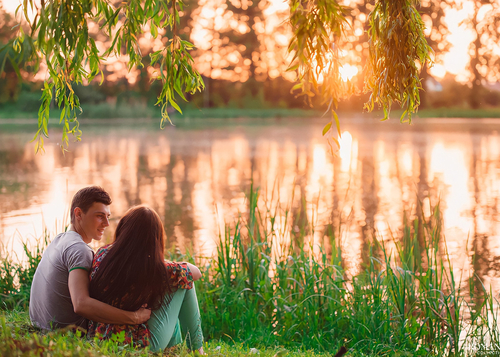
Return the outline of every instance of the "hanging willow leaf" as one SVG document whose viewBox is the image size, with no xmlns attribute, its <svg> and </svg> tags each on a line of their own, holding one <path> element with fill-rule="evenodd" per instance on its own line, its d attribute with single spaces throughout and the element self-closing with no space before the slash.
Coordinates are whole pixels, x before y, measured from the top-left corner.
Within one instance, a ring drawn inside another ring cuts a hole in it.
<svg viewBox="0 0 500 357">
<path fill-rule="evenodd" d="M 331 128 L 332 124 L 331 120 L 330 122 L 327 123 L 323 129 L 322 134 L 324 136 L 326 135 Z"/>
</svg>

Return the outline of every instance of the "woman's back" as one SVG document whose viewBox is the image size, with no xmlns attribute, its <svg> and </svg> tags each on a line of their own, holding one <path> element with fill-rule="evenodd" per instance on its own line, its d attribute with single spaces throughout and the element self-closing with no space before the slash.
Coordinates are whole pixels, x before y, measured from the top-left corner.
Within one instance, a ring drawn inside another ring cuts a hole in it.
<svg viewBox="0 0 500 357">
<path fill-rule="evenodd" d="M 118 325 L 89 321 L 88 328 L 88 337 L 97 337 L 101 339 L 109 339 L 114 335 L 118 336 L 122 333 L 123 343 L 129 344 L 133 343 L 145 346 L 149 345 L 150 336 L 150 332 L 147 324 L 131 325 Z M 169 279 L 168 280 L 172 290 L 183 289 L 191 289 L 193 286 L 193 277 L 186 263 L 181 263 L 164 261 L 165 268 Z M 99 271 L 102 262 L 105 261 L 108 254 L 114 246 L 112 244 L 101 248 L 96 253 L 94 258 L 90 275 L 90 285 L 93 286 L 93 279 Z M 122 302 L 117 299 L 110 304 L 121 309 Z M 120 274 L 116 274 L 125 285 L 128 279 Z M 126 295 L 123 300 L 126 300 Z"/>
<path fill-rule="evenodd" d="M 158 309 L 163 302 L 163 296 L 172 293 L 171 286 L 164 264 L 164 229 L 160 218 L 154 210 L 144 206 L 136 206 L 127 211 L 118 224 L 115 234 L 115 240 L 112 245 L 114 249 L 106 252 L 106 259 L 102 259 L 99 263 L 100 269 L 95 271 L 89 289 L 90 296 L 111 305 L 133 312 L 145 304 L 151 309 Z"/>
</svg>

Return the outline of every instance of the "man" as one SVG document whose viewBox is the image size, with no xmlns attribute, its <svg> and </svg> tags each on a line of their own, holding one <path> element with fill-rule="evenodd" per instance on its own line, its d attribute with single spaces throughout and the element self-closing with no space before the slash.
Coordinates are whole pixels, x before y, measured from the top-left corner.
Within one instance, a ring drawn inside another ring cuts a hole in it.
<svg viewBox="0 0 500 357">
<path fill-rule="evenodd" d="M 30 319 L 35 326 L 48 330 L 73 325 L 80 326 L 86 329 L 87 319 L 104 323 L 119 324 L 137 324 L 147 322 L 152 311 L 142 308 L 134 312 L 121 310 L 89 297 L 89 278 L 88 273 L 91 269 L 93 257 L 93 251 L 88 245 L 93 239 L 98 240 L 102 238 L 105 228 L 109 226 L 110 208 L 111 200 L 107 192 L 99 187 L 93 186 L 82 189 L 74 195 L 71 206 L 71 225 L 68 231 L 57 235 L 45 250 L 35 273 L 32 285 L 29 309 Z"/>
</svg>

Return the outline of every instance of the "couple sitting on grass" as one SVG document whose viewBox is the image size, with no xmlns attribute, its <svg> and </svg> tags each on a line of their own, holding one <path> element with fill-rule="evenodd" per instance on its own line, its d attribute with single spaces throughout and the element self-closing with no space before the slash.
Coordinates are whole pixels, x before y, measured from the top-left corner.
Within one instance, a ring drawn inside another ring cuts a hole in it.
<svg viewBox="0 0 500 357">
<path fill-rule="evenodd" d="M 87 329 L 88 336 L 105 339 L 119 333 L 124 333 L 125 343 L 148 346 L 156 352 L 181 343 L 183 333 L 189 348 L 203 354 L 203 339 L 198 303 L 193 282 L 201 277 L 200 269 L 189 263 L 164 261 L 164 228 L 159 216 L 154 210 L 145 206 L 132 207 L 119 221 L 113 243 L 99 249 L 95 255 L 88 245 L 93 239 L 100 240 L 109 222 L 111 198 L 102 188 L 93 186 L 82 189 L 75 194 L 71 206 L 71 225 L 68 231 L 57 235 L 45 250 L 33 279 L 29 309 L 31 322 L 37 327 L 48 330 L 75 325 Z"/>
</svg>

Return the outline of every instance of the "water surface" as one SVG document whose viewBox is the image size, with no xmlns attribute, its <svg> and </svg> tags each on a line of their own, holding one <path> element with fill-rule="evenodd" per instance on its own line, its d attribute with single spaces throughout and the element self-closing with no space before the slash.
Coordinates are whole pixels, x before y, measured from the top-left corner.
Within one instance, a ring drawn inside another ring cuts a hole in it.
<svg viewBox="0 0 500 357">
<path fill-rule="evenodd" d="M 159 212 L 165 225 L 169 246 L 175 245 L 208 256 L 214 253 L 218 234 L 226 223 L 233 224 L 240 214 L 249 210 L 245 195 L 252 181 L 271 209 L 277 205 L 278 197 L 283 208 L 290 207 L 293 213 L 314 224 L 316 229 L 310 240 L 318 246 L 325 244 L 322 237 L 328 223 L 340 228 L 340 238 L 348 269 L 353 274 L 360 269 L 361 253 L 374 234 L 388 242 L 400 236 L 404 215 L 414 216 L 420 201 L 426 211 L 439 202 L 443 213 L 447 248 L 451 255 L 455 269 L 469 268 L 500 293 L 500 149 L 499 122 L 495 120 L 449 120 L 444 122 L 437 120 L 417 121 L 412 126 L 374 121 L 343 121 L 340 151 L 334 157 L 321 133 L 324 122 L 311 120 L 264 123 L 233 122 L 229 125 L 192 124 L 158 130 L 151 125 L 84 125 L 83 142 L 70 144 L 70 152 L 63 155 L 56 142 L 60 134 L 53 131 L 42 155 L 35 155 L 31 143 L 33 126 L 12 130 L 0 125 L 0 241 L 7 253 L 21 255 L 21 241 L 35 242 L 47 230 L 52 236 L 68 224 L 68 211 L 71 198 L 79 188 L 93 184 L 103 186 L 111 195 L 113 220 L 102 242 L 93 242 L 94 248 L 111 240 L 118 219 L 131 206 L 145 202 Z M 283 227 L 283 239 L 289 239 L 295 220 L 277 219 Z"/>
</svg>

